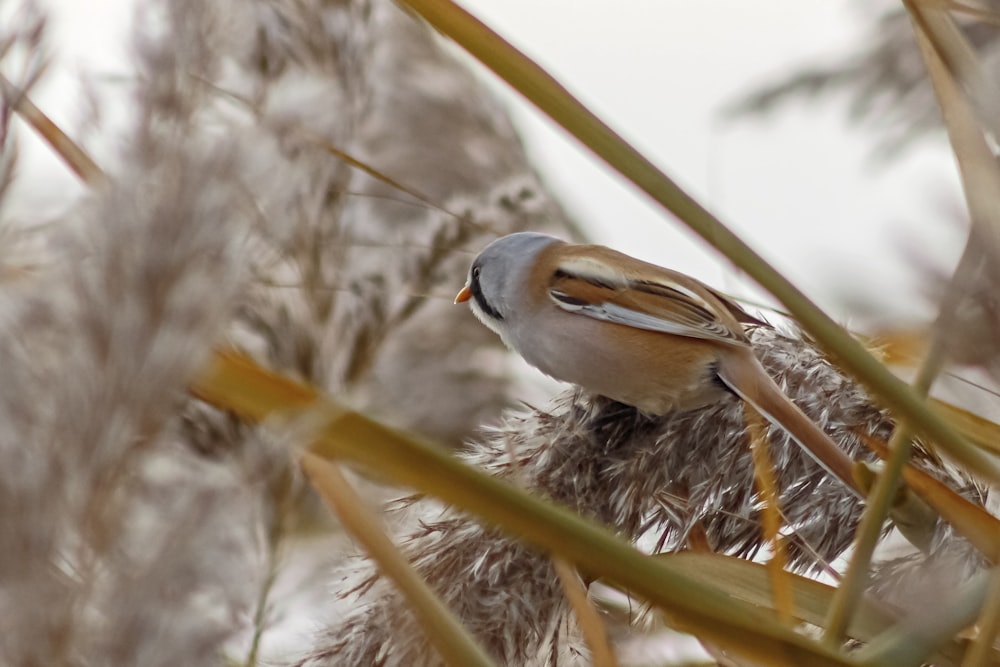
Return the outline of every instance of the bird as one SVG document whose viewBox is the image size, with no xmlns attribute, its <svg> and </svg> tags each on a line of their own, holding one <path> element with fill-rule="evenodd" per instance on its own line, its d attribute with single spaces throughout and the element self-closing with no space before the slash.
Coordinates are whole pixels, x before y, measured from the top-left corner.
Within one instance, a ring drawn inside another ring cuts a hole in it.
<svg viewBox="0 0 1000 667">
<path fill-rule="evenodd" d="M 702 407 L 733 393 L 754 408 L 770 422 L 786 431 L 817 463 L 861 498 L 865 495 L 854 473 L 854 461 L 776 385 L 754 354 L 744 324 L 764 324 L 726 296 L 690 276 L 646 262 L 604 246 L 572 244 L 549 235 L 533 232 L 517 232 L 498 238 L 485 247 L 472 262 L 466 282 L 454 300 L 456 304 L 468 302 L 474 315 L 531 365 L 548 375 L 654 416 Z"/>
</svg>

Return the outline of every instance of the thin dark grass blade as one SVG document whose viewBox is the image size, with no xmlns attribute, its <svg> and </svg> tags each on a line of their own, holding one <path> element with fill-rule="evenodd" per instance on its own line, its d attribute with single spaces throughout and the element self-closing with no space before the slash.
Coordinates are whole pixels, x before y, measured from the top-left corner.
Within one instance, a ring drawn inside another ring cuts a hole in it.
<svg viewBox="0 0 1000 667">
<path fill-rule="evenodd" d="M 79 177 L 84 182 L 92 186 L 98 185 L 104 178 L 104 173 L 82 148 L 71 139 L 21 91 L 0 74 L 0 91 L 7 102 L 50 146 Z"/>
</svg>

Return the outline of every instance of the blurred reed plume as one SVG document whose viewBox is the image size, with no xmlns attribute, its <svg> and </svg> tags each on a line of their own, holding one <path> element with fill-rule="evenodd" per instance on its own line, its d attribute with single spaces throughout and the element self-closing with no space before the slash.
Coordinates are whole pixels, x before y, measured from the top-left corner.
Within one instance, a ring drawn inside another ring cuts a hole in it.
<svg viewBox="0 0 1000 667">
<path fill-rule="evenodd" d="M 877 146 L 887 157 L 893 157 L 920 138 L 941 131 L 941 118 L 919 49 L 914 41 L 910 15 L 900 1 L 857 4 L 858 13 L 869 26 L 867 35 L 858 40 L 853 52 L 829 62 L 802 65 L 789 75 L 759 89 L 750 91 L 732 105 L 731 111 L 738 114 L 769 114 L 794 100 L 811 99 L 816 102 L 842 92 L 850 98 L 848 112 L 851 120 L 874 130 Z M 954 4 L 955 17 L 964 35 L 993 79 L 997 78 L 997 52 L 998 46 L 995 16 L 1000 5 L 994 0 L 982 0 L 976 3 Z"/>
<path fill-rule="evenodd" d="M 54 221 L 12 214 L 26 184 L 18 177 L 16 117 L 44 77 L 50 47 L 43 11 L 23 0 L 0 26 L 0 227 L 0 663 L 12 665 L 218 665 L 297 660 L 304 665 L 437 665 L 441 661 L 398 591 L 338 536 L 303 565 L 308 530 L 337 531 L 320 520 L 296 464 L 296 430 L 250 424 L 192 397 L 188 391 L 218 346 L 234 346 L 262 365 L 410 435 L 459 448 L 462 461 L 608 527 L 649 552 L 710 551 L 753 560 L 767 552 L 742 407 L 735 398 L 699 410 L 651 418 L 605 399 L 568 390 L 549 407 L 508 410 L 525 389 L 496 337 L 451 303 L 473 253 L 495 236 L 526 228 L 570 235 L 575 227 L 536 176 L 502 107 L 424 23 L 388 0 L 256 2 L 159 0 L 140 5 L 133 33 L 135 75 L 125 84 L 133 112 L 126 127 L 103 130 L 119 148 L 98 171 L 79 171 L 90 189 Z M 590 664 L 550 555 L 427 495 L 396 501 L 389 532 L 412 564 L 494 659 L 505 665 Z M 761 359 L 792 397 L 855 458 L 874 461 L 864 439 L 886 441 L 895 427 L 890 416 L 797 330 L 760 325 L 749 331 Z M 849 549 L 862 513 L 862 502 L 831 480 L 782 433 L 768 432 L 790 569 L 817 574 Z M 914 604 L 968 579 L 988 561 L 943 521 L 935 521 L 924 546 L 878 566 L 873 585 L 887 603 Z M 913 463 L 979 507 L 987 491 L 969 475 L 918 446 Z M 297 614 L 327 625 L 316 635 L 270 638 L 283 617 Z M 279 591 L 284 578 L 311 579 L 300 570 L 325 574 L 309 583 L 313 607 Z M 994 340 L 997 321 L 969 309 L 961 326 Z M 373 483 L 363 489 L 377 503 L 391 492 Z M 993 283 L 980 282 L 976 293 L 994 295 Z M 602 573 L 581 573 L 589 585 Z"/>
<path fill-rule="evenodd" d="M 0 544 L 0 614 L 4 627 L 0 653 L 3 664 L 205 664 L 217 658 L 220 643 L 232 632 L 233 620 L 249 602 L 259 540 L 252 520 L 264 500 L 257 487 L 265 472 L 212 461 L 187 448 L 178 415 L 189 379 L 207 359 L 211 345 L 223 336 L 246 278 L 245 195 L 238 183 L 239 148 L 197 130 L 193 120 L 198 91 L 189 78 L 156 78 L 158 96 L 139 96 L 141 115 L 122 154 L 122 166 L 62 219 L 45 226 L 44 250 L 29 264 L 13 248 L 38 242 L 14 220 L 4 219 L 3 289 L 0 293 L 0 361 L 4 379 L 0 386 Z M 3 56 L 44 63 L 44 21 L 28 5 L 0 38 Z M 148 43 L 142 65 L 147 76 L 184 67 L 178 56 L 192 53 L 180 34 L 175 49 Z M 5 88 L 4 157 L 9 165 L 16 157 L 9 110 L 18 100 Z M 17 196 L 16 172 L 9 168 L 3 195 Z M 29 93 L 36 72 L 12 82 Z"/>
<path fill-rule="evenodd" d="M 2 271 L 1 479 L 3 664 L 216 664 L 267 581 L 269 541 L 279 540 L 289 499 L 302 493 L 282 442 L 185 397 L 185 388 L 215 343 L 233 341 L 271 367 L 302 377 L 368 411 L 453 445 L 508 402 L 510 382 L 502 356 L 482 357 L 486 349 L 500 347 L 479 326 L 450 307 L 449 294 L 463 279 L 468 253 L 495 235 L 526 227 L 559 230 L 565 217 L 534 178 L 507 117 L 467 71 L 442 52 L 427 29 L 388 3 L 159 2 L 141 6 L 134 34 L 137 76 L 128 83 L 135 122 L 112 139 L 125 147 L 105 169 L 105 179 L 57 221 L 2 219 Z M 26 1 L 0 29 L 0 68 L 12 80 L 2 99 L 2 202 L 17 201 L 15 109 L 44 73 L 47 49 L 44 14 Z M 366 173 L 349 160 L 379 167 Z"/>
</svg>

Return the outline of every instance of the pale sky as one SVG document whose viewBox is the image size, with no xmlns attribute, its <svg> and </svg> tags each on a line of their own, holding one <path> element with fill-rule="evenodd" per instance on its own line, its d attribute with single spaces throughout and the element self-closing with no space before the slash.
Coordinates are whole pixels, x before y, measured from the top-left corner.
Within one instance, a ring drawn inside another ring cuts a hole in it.
<svg viewBox="0 0 1000 667">
<path fill-rule="evenodd" d="M 724 121 L 719 111 L 741 95 L 804 64 L 822 62 L 863 42 L 868 33 L 858 4 L 845 1 L 779 0 L 757 3 L 738 0 L 466 0 L 464 5 L 540 62 L 589 105 L 842 321 L 853 321 L 843 295 L 864 296 L 894 315 L 927 315 L 927 307 L 913 301 L 912 255 L 924 255 L 946 268 L 958 255 L 963 239 L 950 214 L 962 201 L 955 171 L 944 137 L 924 140 L 897 161 L 881 162 L 871 156 L 878 136 L 846 125 L 843 102 L 797 103 L 764 120 Z M 545 179 L 599 242 L 694 275 L 728 292 L 759 298 L 761 294 L 734 273 L 726 261 L 620 180 L 498 83 Z M 47 0 L 55 8 L 51 43 L 57 49 L 47 85 L 35 94 L 39 103 L 63 128 L 76 128 L 88 111 L 75 84 L 81 76 L 110 77 L 128 75 L 127 27 L 135 0 Z M 26 150 L 25 170 L 44 175 L 33 193 L 39 207 L 75 191 L 76 183 L 44 150 Z"/>
</svg>

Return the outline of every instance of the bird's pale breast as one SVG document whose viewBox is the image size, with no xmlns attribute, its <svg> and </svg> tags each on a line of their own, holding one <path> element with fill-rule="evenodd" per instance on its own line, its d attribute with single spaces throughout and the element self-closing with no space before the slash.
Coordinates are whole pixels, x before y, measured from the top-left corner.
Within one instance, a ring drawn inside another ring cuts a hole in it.
<svg viewBox="0 0 1000 667">
<path fill-rule="evenodd" d="M 537 319 L 531 329 L 518 332 L 519 352 L 528 362 L 554 378 L 575 384 L 593 392 L 636 407 L 649 414 L 662 414 L 671 410 L 695 408 L 716 400 L 725 391 L 714 376 L 719 351 L 717 345 L 706 341 L 639 329 L 600 321 L 550 306 L 536 315 Z M 543 330 L 547 335 L 532 335 Z"/>
</svg>

